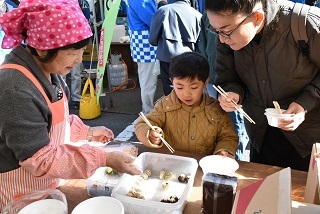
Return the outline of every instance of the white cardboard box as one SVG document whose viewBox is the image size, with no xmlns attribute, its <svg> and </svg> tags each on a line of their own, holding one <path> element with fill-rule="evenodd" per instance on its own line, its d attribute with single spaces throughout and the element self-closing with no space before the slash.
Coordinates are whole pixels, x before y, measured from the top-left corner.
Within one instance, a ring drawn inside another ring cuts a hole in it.
<svg viewBox="0 0 320 214">
<path fill-rule="evenodd" d="M 320 158 L 318 157 L 320 152 L 320 143 L 315 143 L 312 149 L 310 161 L 308 173 L 305 192 L 304 201 L 308 203 L 315 204 L 320 204 Z"/>
<path fill-rule="evenodd" d="M 267 214 L 291 214 L 291 173 L 290 168 L 286 168 L 269 176 L 237 191 L 232 210 L 232 214 L 258 214 L 262 213 Z"/>
</svg>

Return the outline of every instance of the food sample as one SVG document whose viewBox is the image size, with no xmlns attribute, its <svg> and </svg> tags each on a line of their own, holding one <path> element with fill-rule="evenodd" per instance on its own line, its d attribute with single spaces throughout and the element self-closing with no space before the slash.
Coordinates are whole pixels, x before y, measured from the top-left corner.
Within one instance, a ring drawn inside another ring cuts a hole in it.
<svg viewBox="0 0 320 214">
<path fill-rule="evenodd" d="M 151 174 L 152 174 L 150 169 L 148 169 L 143 172 L 149 176 L 151 176 Z"/>
<path fill-rule="evenodd" d="M 166 181 L 162 183 L 162 188 L 163 190 L 167 190 L 168 189 L 170 185 L 169 182 Z"/>
<path fill-rule="evenodd" d="M 190 176 L 186 176 L 185 174 L 181 174 L 178 178 L 178 181 L 184 183 L 188 183 L 188 182 L 190 178 Z"/>
<path fill-rule="evenodd" d="M 146 170 L 140 175 L 144 180 L 148 179 L 149 176 L 151 176 L 151 170 L 148 169 Z"/>
<path fill-rule="evenodd" d="M 141 181 L 142 183 L 144 179 L 145 180 L 149 178 L 150 175 L 151 177 L 151 170 L 147 169 L 142 173 L 133 186 L 129 191 L 127 194 L 127 196 L 141 199 L 145 199 L 141 186 Z"/>
<path fill-rule="evenodd" d="M 174 203 L 178 202 L 179 198 L 175 195 L 172 196 L 171 195 L 169 199 L 162 199 L 161 202 L 168 203 Z"/>
<path fill-rule="evenodd" d="M 105 171 L 106 174 L 118 174 L 120 173 L 116 170 L 110 167 L 107 167 Z"/>
<path fill-rule="evenodd" d="M 160 171 L 160 177 L 159 175 L 160 180 L 169 180 L 173 175 L 174 174 L 170 171 Z"/>
</svg>

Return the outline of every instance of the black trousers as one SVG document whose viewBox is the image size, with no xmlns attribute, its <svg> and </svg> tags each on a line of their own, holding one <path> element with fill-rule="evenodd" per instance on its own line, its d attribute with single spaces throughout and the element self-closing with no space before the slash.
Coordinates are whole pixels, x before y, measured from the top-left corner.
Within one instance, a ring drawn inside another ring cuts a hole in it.
<svg viewBox="0 0 320 214">
<path fill-rule="evenodd" d="M 168 62 L 160 61 L 160 74 L 163 90 L 165 96 L 170 94 L 173 89 L 172 85 L 172 81 L 171 83 L 169 73 L 170 62 Z"/>
<path fill-rule="evenodd" d="M 282 167 L 289 167 L 297 170 L 308 171 L 310 160 L 311 155 L 309 155 L 304 158 L 302 158 L 291 144 L 286 138 L 280 130 L 280 129 L 269 126 L 264 139 L 260 153 L 255 149 L 253 147 L 251 143 L 250 156 L 250 161 L 263 164 L 272 165 Z"/>
</svg>

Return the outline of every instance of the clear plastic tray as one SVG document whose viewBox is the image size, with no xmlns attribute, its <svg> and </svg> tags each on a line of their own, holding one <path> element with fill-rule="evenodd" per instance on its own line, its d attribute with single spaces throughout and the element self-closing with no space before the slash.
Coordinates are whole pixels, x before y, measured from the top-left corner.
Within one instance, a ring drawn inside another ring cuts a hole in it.
<svg viewBox="0 0 320 214">
<path fill-rule="evenodd" d="M 130 190 L 140 178 L 140 176 L 133 176 L 126 174 L 122 176 L 118 184 L 114 188 L 111 195 L 121 201 L 124 206 L 126 214 L 139 214 L 162 213 L 170 213 L 174 214 L 178 213 L 182 213 L 194 182 L 194 178 L 198 167 L 198 163 L 195 159 L 186 157 L 171 155 L 156 153 L 146 152 L 139 155 L 135 162 L 135 164 L 139 165 L 142 169 L 144 171 L 148 169 L 151 170 L 152 174 L 148 179 L 142 181 L 140 186 L 143 192 L 144 199 L 139 199 L 127 196 L 127 194 Z M 169 184 L 169 188 L 165 190 L 162 187 L 162 183 L 166 180 L 160 180 L 159 176 L 161 171 L 169 171 L 173 173 L 173 176 L 168 180 Z M 162 199 L 166 199 L 175 194 L 180 199 L 175 203 L 167 203 L 161 202 Z M 190 176 L 188 183 L 182 183 L 178 181 L 178 177 L 182 174 Z"/>
<path fill-rule="evenodd" d="M 119 181 L 122 175 L 121 173 L 117 174 L 106 174 L 105 171 L 107 167 L 101 167 L 96 170 L 96 171 L 90 178 L 86 179 L 86 183 L 88 195 L 92 197 L 103 196 L 111 196 L 111 193 L 113 189 Z"/>
</svg>

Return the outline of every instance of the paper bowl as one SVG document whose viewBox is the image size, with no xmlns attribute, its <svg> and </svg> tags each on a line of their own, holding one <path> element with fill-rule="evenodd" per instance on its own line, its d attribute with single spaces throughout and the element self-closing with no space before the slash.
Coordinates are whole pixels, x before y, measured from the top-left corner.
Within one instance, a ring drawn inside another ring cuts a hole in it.
<svg viewBox="0 0 320 214">
<path fill-rule="evenodd" d="M 269 108 L 265 109 L 265 115 L 266 115 L 268 122 L 269 125 L 274 127 L 278 127 L 279 123 L 279 119 L 290 119 L 295 114 L 279 114 L 275 108 Z M 281 109 L 281 112 L 283 112 L 286 110 Z"/>
<path fill-rule="evenodd" d="M 82 202 L 76 206 L 73 210 L 71 214 L 103 214 L 107 213 L 118 214 L 124 214 L 124 208 L 121 202 L 115 198 L 106 196 L 98 196 L 100 197 L 96 197 L 88 199 Z"/>
<path fill-rule="evenodd" d="M 220 155 L 210 155 L 203 158 L 199 161 L 199 164 L 202 169 L 204 175 L 207 173 L 214 173 L 224 175 L 233 176 L 235 172 L 239 167 L 239 165 L 236 160 L 233 159 L 228 157 L 224 157 Z"/>
<path fill-rule="evenodd" d="M 66 205 L 62 201 L 54 199 L 43 199 L 45 200 L 40 200 L 32 203 L 26 206 L 17 213 L 20 214 L 31 214 L 29 213 L 36 214 L 44 214 L 42 213 L 51 214 L 66 214 L 68 213 L 68 209 Z"/>
</svg>

